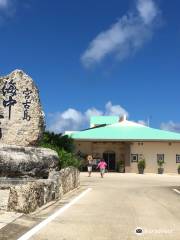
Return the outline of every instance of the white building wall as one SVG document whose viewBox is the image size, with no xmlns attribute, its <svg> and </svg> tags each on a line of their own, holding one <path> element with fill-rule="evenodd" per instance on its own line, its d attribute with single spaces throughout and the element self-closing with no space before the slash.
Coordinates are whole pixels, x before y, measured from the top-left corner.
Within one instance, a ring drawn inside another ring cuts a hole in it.
<svg viewBox="0 0 180 240">
<path fill-rule="evenodd" d="M 131 154 L 142 154 L 144 157 L 146 161 L 146 167 L 145 172 L 150 173 L 157 173 L 157 167 L 158 169 L 157 160 L 157 154 L 164 154 L 164 159 L 165 163 L 163 167 L 164 167 L 164 171 L 167 173 L 177 173 L 177 168 L 180 164 L 176 163 L 176 154 L 180 154 L 180 143 L 173 143 L 172 141 L 171 145 L 169 142 L 143 142 L 143 146 L 142 144 L 134 143 L 132 143 L 130 148 Z M 138 172 L 137 165 L 137 163 L 132 163 L 131 161 L 131 172 Z"/>
</svg>

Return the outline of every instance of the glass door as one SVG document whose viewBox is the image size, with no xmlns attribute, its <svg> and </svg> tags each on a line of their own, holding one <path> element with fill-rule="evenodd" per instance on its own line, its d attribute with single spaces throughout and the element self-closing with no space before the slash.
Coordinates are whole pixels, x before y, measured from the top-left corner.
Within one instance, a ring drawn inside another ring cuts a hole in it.
<svg viewBox="0 0 180 240">
<path fill-rule="evenodd" d="M 103 158 L 107 164 L 107 169 L 110 171 L 115 171 L 115 153 L 113 152 L 106 152 L 104 153 L 103 154 Z"/>
</svg>

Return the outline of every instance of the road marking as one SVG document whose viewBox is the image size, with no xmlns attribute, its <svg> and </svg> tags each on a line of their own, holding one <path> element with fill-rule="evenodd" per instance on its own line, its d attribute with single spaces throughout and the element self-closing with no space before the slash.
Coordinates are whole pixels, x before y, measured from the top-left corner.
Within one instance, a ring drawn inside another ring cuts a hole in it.
<svg viewBox="0 0 180 240">
<path fill-rule="evenodd" d="M 180 191 L 176 189 L 173 189 L 173 191 L 174 191 L 179 194 L 180 194 Z"/>
<path fill-rule="evenodd" d="M 51 215 L 43 221 L 30 230 L 19 238 L 16 240 L 27 240 L 29 239 L 44 227 L 49 223 L 59 216 L 65 211 L 73 205 L 79 200 L 83 197 L 89 192 L 93 189 L 92 188 L 88 188 L 79 195 L 76 197 L 70 202 L 58 210 L 53 214 Z"/>
</svg>

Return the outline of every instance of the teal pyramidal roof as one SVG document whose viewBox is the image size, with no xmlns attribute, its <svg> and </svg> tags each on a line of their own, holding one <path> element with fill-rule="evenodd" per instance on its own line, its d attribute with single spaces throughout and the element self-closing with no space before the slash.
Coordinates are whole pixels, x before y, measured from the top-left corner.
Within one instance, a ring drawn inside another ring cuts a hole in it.
<svg viewBox="0 0 180 240">
<path fill-rule="evenodd" d="M 180 134 L 178 133 L 151 128 L 137 123 L 125 120 L 123 120 L 123 121 L 112 124 L 109 125 L 92 128 L 78 132 L 71 133 L 70 135 L 73 139 L 78 140 L 86 141 L 90 140 L 99 141 L 97 140 L 104 141 L 109 141 L 107 140 L 116 141 L 180 141 Z"/>
<path fill-rule="evenodd" d="M 106 124 L 110 125 L 108 124 L 113 124 L 118 122 L 119 121 L 119 117 L 117 116 L 92 116 L 90 120 L 90 124 L 91 126 L 93 125 Z"/>
</svg>

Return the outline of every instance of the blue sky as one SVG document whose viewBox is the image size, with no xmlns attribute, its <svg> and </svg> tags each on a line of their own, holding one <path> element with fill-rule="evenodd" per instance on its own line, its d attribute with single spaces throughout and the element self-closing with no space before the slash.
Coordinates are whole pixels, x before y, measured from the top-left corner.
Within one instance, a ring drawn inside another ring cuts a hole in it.
<svg viewBox="0 0 180 240">
<path fill-rule="evenodd" d="M 58 132 L 66 130 L 76 130 L 87 126 L 90 115 L 107 114 L 122 114 L 127 112 L 130 119 L 137 121 L 146 121 L 149 115 L 152 128 L 153 127 L 180 131 L 179 98 L 180 81 L 179 77 L 180 63 L 180 18 L 179 13 L 180 1 L 176 0 L 171 1 L 159 0 L 105 0 L 101 1 L 89 0 L 52 0 L 38 0 L 0 0 L 0 29 L 1 33 L 0 46 L 1 59 L 0 64 L 0 75 L 5 75 L 16 69 L 22 69 L 34 79 L 40 90 L 41 100 L 47 119 L 47 125 L 49 129 Z"/>
</svg>

